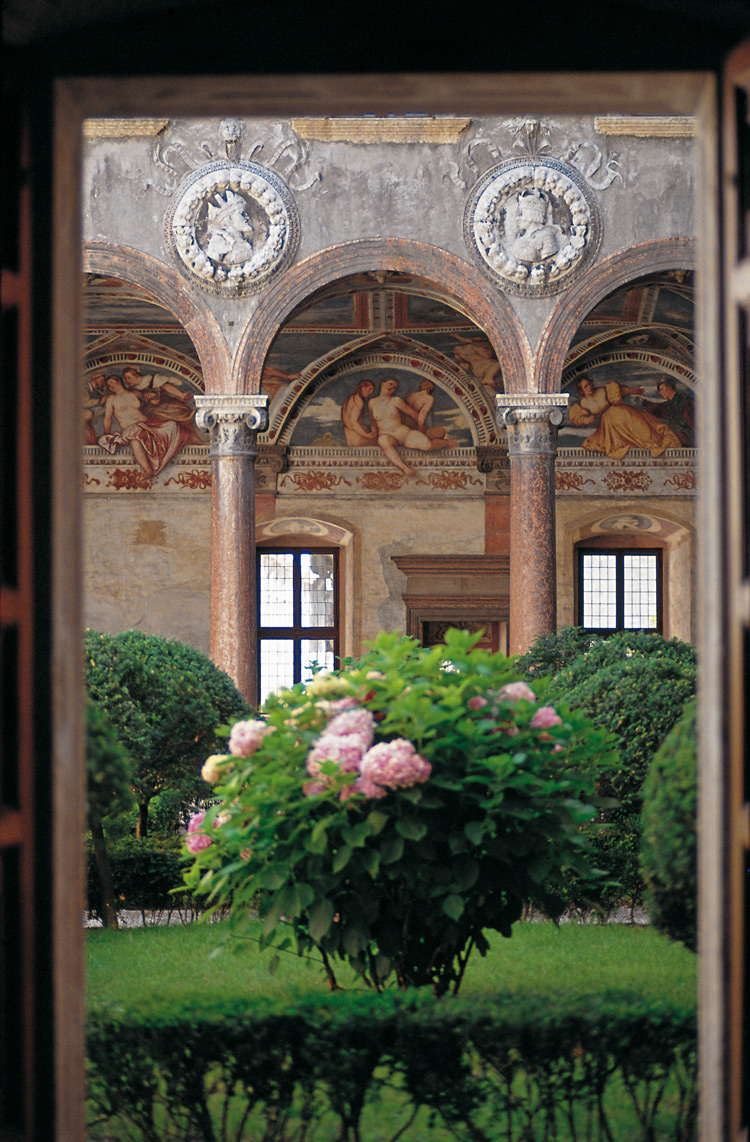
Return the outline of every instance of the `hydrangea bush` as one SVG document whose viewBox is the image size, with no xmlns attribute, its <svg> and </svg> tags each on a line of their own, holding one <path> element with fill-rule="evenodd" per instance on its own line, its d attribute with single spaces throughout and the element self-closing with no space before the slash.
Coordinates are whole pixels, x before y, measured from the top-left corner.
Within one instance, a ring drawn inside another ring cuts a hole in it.
<svg viewBox="0 0 750 1142">
<path fill-rule="evenodd" d="M 231 930 L 241 933 L 259 911 L 265 943 L 321 953 L 331 987 L 335 987 L 334 963 L 344 959 L 378 991 L 393 977 L 401 987 L 431 985 L 438 995 L 458 989 L 472 950 L 486 954 L 488 930 L 509 937 L 526 901 L 550 899 L 570 869 L 583 878 L 595 876 L 580 826 L 597 812 L 596 777 L 611 761 L 611 739 L 581 714 L 546 705 L 513 671 L 512 660 L 473 647 L 477 637 L 451 630 L 444 645 L 424 649 L 412 639 L 382 633 L 363 658 L 270 697 L 259 720 L 238 722 L 231 731 L 228 754 L 209 757 L 202 776 L 213 784 L 218 803 L 191 821 L 186 846 L 193 859 L 184 879 L 193 892 L 207 896 L 213 907 L 229 906 Z"/>
</svg>

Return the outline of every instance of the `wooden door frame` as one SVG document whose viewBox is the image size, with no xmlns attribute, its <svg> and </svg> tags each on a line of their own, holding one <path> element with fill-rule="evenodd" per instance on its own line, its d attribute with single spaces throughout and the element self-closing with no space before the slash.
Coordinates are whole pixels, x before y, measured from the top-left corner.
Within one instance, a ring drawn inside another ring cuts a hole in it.
<svg viewBox="0 0 750 1142">
<path fill-rule="evenodd" d="M 58 1095 L 57 1138 L 77 1142 L 82 1136 L 83 1090 L 83 936 L 80 923 L 84 883 L 80 837 L 84 825 L 83 766 L 80 725 L 81 681 L 75 668 L 81 640 L 81 497 L 70 493 L 80 485 L 79 406 L 78 380 L 82 371 L 80 186 L 82 121 L 94 117 L 224 117 L 229 107 L 233 116 L 309 116 L 407 113 L 417 107 L 426 114 L 521 115 L 599 114 L 696 115 L 698 122 L 697 156 L 699 240 L 700 418 L 700 571 L 702 688 L 701 693 L 701 1043 L 702 1137 L 705 1142 L 729 1141 L 740 1068 L 730 1040 L 729 985 L 725 968 L 736 936 L 727 927 L 726 840 L 733 827 L 725 794 L 728 780 L 726 730 L 720 717 L 731 682 L 723 638 L 727 628 L 725 548 L 726 522 L 721 512 L 723 469 L 716 459 L 722 453 L 723 425 L 721 242 L 718 211 L 719 109 L 716 77 L 710 72 L 666 73 L 411 75 L 364 77 L 340 75 L 215 77 L 72 78 L 55 81 L 54 157 L 52 554 L 53 798 L 53 893 L 56 1087 Z"/>
</svg>

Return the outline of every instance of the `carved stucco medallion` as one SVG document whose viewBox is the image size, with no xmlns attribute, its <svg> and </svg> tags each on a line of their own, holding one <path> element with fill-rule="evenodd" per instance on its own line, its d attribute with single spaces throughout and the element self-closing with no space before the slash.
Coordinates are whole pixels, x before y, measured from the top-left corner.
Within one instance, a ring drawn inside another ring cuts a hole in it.
<svg viewBox="0 0 750 1142">
<path fill-rule="evenodd" d="M 465 240 L 483 268 L 504 291 L 520 296 L 537 297 L 560 292 L 571 284 L 596 255 L 600 240 L 600 226 L 597 205 L 590 190 L 573 166 L 552 159 L 511 159 L 491 169 L 477 183 L 467 203 L 464 221 Z"/>
<path fill-rule="evenodd" d="M 227 296 L 239 296 L 257 291 L 294 258 L 299 238 L 299 217 L 294 199 L 285 182 L 273 172 L 255 163 L 221 161 L 199 169 L 185 180 L 166 219 L 167 239 L 181 269 L 194 283 L 211 292 Z"/>
</svg>

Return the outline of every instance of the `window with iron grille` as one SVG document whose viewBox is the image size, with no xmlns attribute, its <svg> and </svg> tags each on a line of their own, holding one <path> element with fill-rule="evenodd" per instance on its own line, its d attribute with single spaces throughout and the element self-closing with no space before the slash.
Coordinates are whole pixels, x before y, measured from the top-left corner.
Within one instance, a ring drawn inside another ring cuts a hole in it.
<svg viewBox="0 0 750 1142">
<path fill-rule="evenodd" d="M 662 552 L 658 549 L 584 549 L 578 548 L 578 606 L 579 626 L 604 634 L 619 630 L 649 630 L 662 633 Z"/>
<path fill-rule="evenodd" d="M 315 667 L 330 670 L 337 665 L 339 652 L 338 549 L 259 548 L 257 554 L 258 578 L 258 625 L 259 687 L 261 703 L 274 691 L 311 678 Z"/>
</svg>

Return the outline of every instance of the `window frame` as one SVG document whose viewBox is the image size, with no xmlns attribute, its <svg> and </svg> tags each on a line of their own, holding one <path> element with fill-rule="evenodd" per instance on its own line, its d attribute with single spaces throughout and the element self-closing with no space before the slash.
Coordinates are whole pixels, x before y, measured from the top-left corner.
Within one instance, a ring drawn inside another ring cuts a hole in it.
<svg viewBox="0 0 750 1142">
<path fill-rule="evenodd" d="M 576 603 L 578 624 L 586 629 L 605 637 L 623 631 L 643 631 L 659 634 L 664 634 L 664 585 L 665 563 L 663 550 L 659 547 L 625 546 L 600 546 L 579 544 L 576 550 Z M 624 622 L 624 578 L 623 569 L 625 555 L 655 555 L 657 560 L 657 622 L 655 627 L 625 627 Z M 585 555 L 614 555 L 616 559 L 616 625 L 612 627 L 603 627 L 585 626 L 583 621 L 584 609 L 584 592 L 583 563 Z"/>
<path fill-rule="evenodd" d="M 320 547 L 309 545 L 258 545 L 256 563 L 257 591 L 257 664 L 259 693 L 263 695 L 263 682 L 261 670 L 261 647 L 263 642 L 274 639 L 293 641 L 293 675 L 295 683 L 302 679 L 301 644 L 304 639 L 328 639 L 334 643 L 334 662 L 340 661 L 341 623 L 340 598 L 341 594 L 340 573 L 340 549 L 335 546 Z M 333 556 L 333 598 L 334 624 L 330 626 L 304 626 L 301 622 L 301 558 L 304 554 Z M 262 556 L 272 554 L 293 554 L 293 621 L 291 626 L 263 626 L 261 622 L 261 578 Z"/>
</svg>

